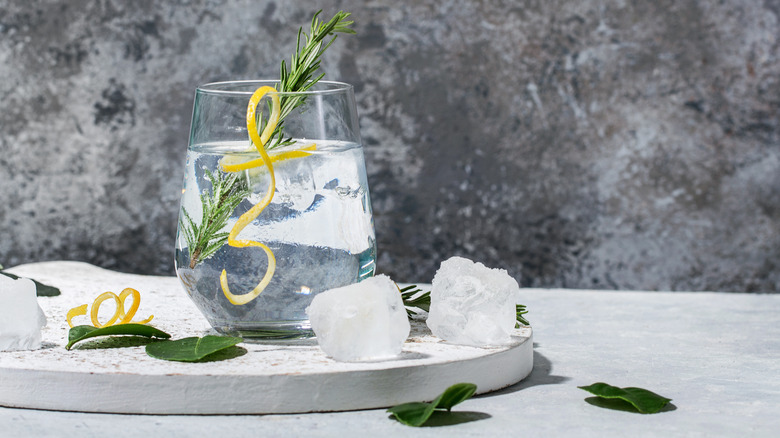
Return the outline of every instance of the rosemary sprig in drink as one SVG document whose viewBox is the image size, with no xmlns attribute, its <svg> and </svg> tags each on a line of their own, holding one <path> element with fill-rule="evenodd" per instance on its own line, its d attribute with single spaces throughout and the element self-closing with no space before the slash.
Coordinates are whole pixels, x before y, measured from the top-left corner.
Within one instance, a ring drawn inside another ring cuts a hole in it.
<svg viewBox="0 0 780 438">
<path fill-rule="evenodd" d="M 221 231 L 236 206 L 250 194 L 245 182 L 238 177 L 239 173 L 224 173 L 219 171 L 215 174 L 206 173 L 212 184 L 212 195 L 201 194 L 203 221 L 199 227 L 186 211 L 182 209 L 183 217 L 181 226 L 188 244 L 190 257 L 190 268 L 194 268 L 199 262 L 213 255 L 227 242 L 228 232 Z M 325 50 L 335 41 L 337 33 L 354 34 L 354 30 L 349 28 L 354 22 L 347 19 L 352 14 L 341 11 L 336 14 L 328 22 L 322 22 L 319 18 L 320 10 L 313 17 L 309 34 L 304 34 L 301 27 L 298 31 L 296 51 L 292 56 L 289 69 L 283 59 L 281 65 L 278 92 L 300 92 L 308 90 L 323 77 L 324 73 L 314 76 L 320 65 L 320 59 Z M 276 140 L 267 142 L 266 150 L 292 143 L 291 139 L 283 137 L 283 121 L 292 111 L 305 103 L 306 95 L 281 95 L 280 100 L 280 113 L 279 120 L 270 138 Z M 267 122 L 262 120 L 258 131 L 263 131 Z M 334 35 L 328 42 L 324 41 L 329 35 Z M 305 41 L 302 48 L 302 35 Z"/>
<path fill-rule="evenodd" d="M 193 268 L 200 262 L 212 256 L 227 240 L 228 232 L 223 231 L 232 212 L 250 193 L 247 183 L 240 173 L 229 174 L 218 171 L 213 173 L 205 169 L 205 175 L 211 183 L 211 193 L 204 192 L 200 196 L 202 207 L 202 220 L 200 226 L 194 221 L 186 209 L 182 209 L 182 215 L 180 227 L 183 231 L 186 242 L 187 240 L 190 262 L 188 267 Z"/>
<path fill-rule="evenodd" d="M 296 50 L 291 59 L 289 70 L 283 59 L 280 70 L 280 80 L 278 90 L 282 92 L 300 92 L 308 90 L 324 77 L 324 72 L 314 78 L 314 73 L 320 68 L 320 58 L 326 49 L 334 42 L 337 37 L 336 33 L 355 34 L 354 30 L 350 27 L 354 22 L 347 19 L 352 14 L 341 11 L 334 15 L 332 19 L 327 22 L 319 21 L 320 10 L 313 17 L 309 34 L 304 34 L 301 27 L 298 32 Z M 306 95 L 282 95 L 280 99 L 281 107 L 279 122 L 271 137 L 276 140 L 269 143 L 266 149 L 270 149 L 291 143 L 290 139 L 284 139 L 282 134 L 284 118 L 296 108 L 304 104 L 306 99 Z M 305 37 L 305 44 L 301 48 L 302 36 Z M 324 41 L 329 35 L 334 35 L 328 42 Z"/>
</svg>

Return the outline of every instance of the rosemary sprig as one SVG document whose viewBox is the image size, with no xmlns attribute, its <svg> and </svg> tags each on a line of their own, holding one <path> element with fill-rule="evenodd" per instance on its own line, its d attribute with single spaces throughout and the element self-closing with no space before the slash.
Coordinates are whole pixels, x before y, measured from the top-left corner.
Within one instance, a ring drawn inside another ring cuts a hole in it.
<svg viewBox="0 0 780 438">
<path fill-rule="evenodd" d="M 522 325 L 530 326 L 531 324 L 523 315 L 527 314 L 529 310 L 526 310 L 526 306 L 521 304 L 516 304 L 516 318 L 517 322 L 515 328 L 520 328 L 521 324 Z"/>
<path fill-rule="evenodd" d="M 410 317 L 417 313 L 411 308 L 415 308 L 429 312 L 431 302 L 430 291 L 420 294 L 419 293 L 423 291 L 415 285 L 411 285 L 400 289 L 399 290 L 402 296 L 402 300 L 406 308 L 407 314 Z M 516 324 L 515 328 L 518 328 L 522 325 L 530 326 L 530 322 L 523 316 L 528 313 L 526 306 L 521 304 L 516 304 Z"/>
<path fill-rule="evenodd" d="M 244 180 L 238 178 L 238 174 L 226 174 L 219 171 L 215 174 L 206 171 L 206 175 L 212 184 L 212 195 L 201 194 L 203 220 L 200 226 L 191 218 L 187 211 L 183 210 L 180 226 L 187 240 L 190 257 L 190 268 L 194 268 L 199 262 L 210 257 L 220 249 L 227 241 L 228 232 L 222 232 L 230 215 L 240 202 L 251 193 Z M 281 64 L 280 79 L 277 89 L 281 92 L 301 92 L 309 89 L 324 76 L 324 72 L 314 77 L 320 66 L 320 58 L 325 50 L 335 41 L 337 33 L 354 34 L 354 30 L 349 27 L 354 23 L 347 18 L 352 14 L 339 11 L 329 22 L 322 22 L 319 18 L 320 10 L 313 17 L 309 34 L 304 34 L 301 27 L 298 32 L 296 51 L 292 56 L 289 70 L 284 60 Z M 280 100 L 280 119 L 271 137 L 274 141 L 269 141 L 265 149 L 270 149 L 292 143 L 290 138 L 284 139 L 282 131 L 284 118 L 296 108 L 304 104 L 306 99 L 304 95 L 283 96 Z M 261 120 L 259 131 L 263 130 L 266 122 Z M 325 41 L 329 35 L 334 35 L 329 41 Z M 305 42 L 301 48 L 302 36 Z"/>
<path fill-rule="evenodd" d="M 416 308 L 428 312 L 430 307 L 430 291 L 422 294 L 417 297 L 413 297 L 422 291 L 415 285 L 412 285 L 399 289 L 401 293 L 403 302 L 408 316 L 411 317 L 417 313 L 410 308 Z"/>
<path fill-rule="evenodd" d="M 309 89 L 325 76 L 322 72 L 314 78 L 314 73 L 320 68 L 320 58 L 324 51 L 337 39 L 337 33 L 356 34 L 350 26 L 355 22 L 348 20 L 350 13 L 340 11 L 327 22 L 319 21 L 320 10 L 313 17 L 309 34 L 303 33 L 303 29 L 299 28 L 297 38 L 296 50 L 291 59 L 289 70 L 283 59 L 280 70 L 280 80 L 278 90 L 282 92 L 301 92 Z M 268 149 L 292 143 L 290 138 L 284 139 L 282 132 L 284 118 L 296 108 L 304 104 L 306 99 L 306 95 L 282 95 L 280 101 L 281 106 L 279 123 L 270 138 L 275 138 L 275 142 L 269 142 Z M 329 41 L 325 42 L 326 37 L 334 35 Z M 304 46 L 301 48 L 302 36 L 305 40 Z"/>
<path fill-rule="evenodd" d="M 190 262 L 188 267 L 193 268 L 200 262 L 210 257 L 215 253 L 225 244 L 229 233 L 223 231 L 232 212 L 250 193 L 246 180 L 239 177 L 239 173 L 228 174 L 220 171 L 213 173 L 206 169 L 204 174 L 211 184 L 211 194 L 206 191 L 200 195 L 202 206 L 202 220 L 200 226 L 195 222 L 187 211 L 183 208 L 180 226 L 188 245 Z"/>
</svg>

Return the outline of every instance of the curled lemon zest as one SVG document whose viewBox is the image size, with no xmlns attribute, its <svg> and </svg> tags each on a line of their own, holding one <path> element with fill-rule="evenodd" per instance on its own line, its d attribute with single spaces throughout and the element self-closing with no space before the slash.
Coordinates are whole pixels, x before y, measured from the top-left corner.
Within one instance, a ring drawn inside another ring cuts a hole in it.
<svg viewBox="0 0 780 438">
<path fill-rule="evenodd" d="M 128 323 L 145 324 L 151 321 L 155 317 L 151 314 L 148 318 L 141 321 L 131 321 L 137 311 L 140 304 L 140 294 L 137 290 L 130 288 L 125 288 L 118 297 L 114 292 L 105 292 L 101 294 L 93 301 L 90 313 L 90 317 L 94 327 L 99 328 Z M 112 317 L 106 323 L 100 323 L 98 316 L 100 307 L 105 300 L 112 299 L 116 302 L 116 308 Z M 88 304 L 84 304 L 73 308 L 67 312 L 67 321 L 70 327 L 73 327 L 72 319 L 77 316 L 83 315 L 87 315 Z M 132 304 L 126 313 L 123 304 L 130 295 L 133 299 Z"/>
<path fill-rule="evenodd" d="M 243 157 L 235 156 L 224 156 L 219 163 L 221 169 L 226 172 L 236 172 L 240 171 L 260 168 L 266 165 L 263 157 L 246 161 L 241 161 Z M 305 157 L 311 155 L 310 151 L 316 150 L 316 143 L 311 143 L 295 150 L 282 152 L 275 154 L 269 156 L 272 163 L 283 161 L 291 159 Z"/>
<path fill-rule="evenodd" d="M 69 327 L 73 327 L 72 319 L 77 316 L 86 315 L 88 307 L 88 304 L 84 304 L 73 308 L 68 311 L 66 316 Z"/>
<path fill-rule="evenodd" d="M 280 101 L 275 88 L 268 86 L 264 86 L 257 89 L 250 98 L 247 110 L 247 127 L 251 141 L 260 155 L 262 161 L 268 169 L 270 180 L 269 186 L 263 199 L 249 210 L 241 215 L 229 233 L 227 242 L 230 246 L 239 248 L 252 247 L 259 247 L 265 251 L 268 261 L 268 266 L 265 274 L 256 287 L 249 292 L 242 294 L 234 294 L 229 289 L 226 269 L 222 270 L 220 277 L 220 284 L 226 298 L 234 305 L 242 305 L 250 302 L 258 297 L 271 281 L 276 267 L 276 259 L 271 249 L 263 243 L 246 239 L 237 239 L 239 233 L 250 223 L 255 220 L 264 209 L 270 204 L 275 192 L 275 175 L 271 159 L 265 150 L 265 144 L 270 138 L 279 121 L 280 111 Z M 262 133 L 258 136 L 256 118 L 256 108 L 261 99 L 270 92 L 272 106 L 268 121 Z"/>
<path fill-rule="evenodd" d="M 112 292 L 104 292 L 95 299 L 92 305 L 90 315 L 93 326 L 99 328 L 113 325 L 119 318 L 121 303 L 118 296 Z M 114 299 L 116 304 L 116 309 L 113 316 L 104 324 L 101 324 L 98 319 L 98 311 L 102 302 L 110 298 Z"/>
<path fill-rule="evenodd" d="M 145 324 L 151 321 L 155 317 L 151 314 L 148 318 L 141 321 L 132 321 L 132 319 L 135 315 L 140 304 L 140 293 L 136 290 L 132 288 L 126 288 L 119 294 L 119 299 L 122 304 L 119 308 L 120 312 L 119 318 L 120 320 L 119 324 L 132 323 L 141 324 Z M 124 309 L 124 304 L 128 296 L 132 296 L 133 300 L 131 307 L 125 314 Z"/>
</svg>

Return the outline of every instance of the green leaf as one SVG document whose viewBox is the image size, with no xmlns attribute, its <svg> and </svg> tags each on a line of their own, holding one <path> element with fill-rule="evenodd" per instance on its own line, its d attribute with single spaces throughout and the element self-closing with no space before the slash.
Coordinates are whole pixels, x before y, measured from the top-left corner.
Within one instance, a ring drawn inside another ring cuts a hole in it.
<svg viewBox="0 0 780 438">
<path fill-rule="evenodd" d="M 417 402 L 406 403 L 395 406 L 387 410 L 401 423 L 409 426 L 418 427 L 426 423 L 430 418 L 436 409 L 444 409 L 449 412 L 452 407 L 470 398 L 476 392 L 477 386 L 471 383 L 459 383 L 449 387 L 433 401 L 431 403 Z"/>
<path fill-rule="evenodd" d="M 65 348 L 70 350 L 74 344 L 86 339 L 102 336 L 119 335 L 137 336 L 161 338 L 165 339 L 170 338 L 170 335 L 154 327 L 148 325 L 128 323 L 129 324 L 120 324 L 99 328 L 87 325 L 82 325 L 74 327 L 69 330 L 68 337 L 69 341 Z"/>
<path fill-rule="evenodd" d="M 578 388 L 582 389 L 604 399 L 619 399 L 627 402 L 634 406 L 638 412 L 645 414 L 650 414 L 659 412 L 672 400 L 642 388 L 632 387 L 621 388 L 609 385 L 602 382 L 598 382 L 588 386 L 579 386 Z"/>
<path fill-rule="evenodd" d="M 633 413 L 636 414 L 640 414 L 636 407 L 630 403 L 624 400 L 615 398 L 616 399 L 611 399 L 594 396 L 584 398 L 585 402 L 594 406 L 606 409 Z"/>
<path fill-rule="evenodd" d="M 61 292 L 58 288 L 41 283 L 33 279 L 31 279 L 34 283 L 36 287 L 36 296 L 45 296 L 49 297 L 53 296 L 57 296 L 61 294 Z M 10 278 L 15 279 L 19 279 L 20 277 L 10 273 L 4 272 L 0 272 L 0 275 L 4 275 Z"/>
<path fill-rule="evenodd" d="M 386 411 L 389 412 L 401 423 L 409 426 L 416 427 L 422 426 L 431 416 L 435 410 L 435 406 L 431 403 L 414 402 L 394 406 Z"/>
<path fill-rule="evenodd" d="M 447 388 L 443 394 L 439 398 L 436 407 L 438 409 L 445 409 L 449 412 L 452 407 L 472 397 L 476 391 L 477 387 L 475 384 L 469 383 L 458 383 Z"/>
<path fill-rule="evenodd" d="M 83 340 L 75 349 L 80 351 L 89 350 L 103 350 L 144 346 L 154 342 L 159 342 L 159 339 L 137 336 L 105 336 Z"/>
<path fill-rule="evenodd" d="M 234 346 L 244 340 L 239 337 L 229 337 L 208 335 L 202 338 L 196 337 L 192 337 L 171 341 L 153 343 L 146 346 L 146 351 L 149 356 L 159 359 L 172 361 L 193 362 L 202 360 L 210 355 Z"/>
</svg>

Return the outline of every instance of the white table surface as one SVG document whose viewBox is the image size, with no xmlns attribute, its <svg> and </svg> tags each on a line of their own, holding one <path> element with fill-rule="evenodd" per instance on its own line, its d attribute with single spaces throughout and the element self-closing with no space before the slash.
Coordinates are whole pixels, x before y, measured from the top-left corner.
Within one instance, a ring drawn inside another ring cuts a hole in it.
<svg viewBox="0 0 780 438">
<path fill-rule="evenodd" d="M 0 437 L 43 436 L 113 437 L 136 436 L 192 437 L 197 436 L 310 436 L 511 436 L 534 437 L 573 436 L 582 437 L 641 436 L 776 436 L 780 426 L 780 295 L 725 293 L 643 292 L 524 289 L 523 296 L 534 331 L 534 370 L 530 376 L 515 386 L 468 400 L 455 408 L 467 422 L 436 427 L 410 428 L 390 419 L 384 409 L 334 413 L 226 416 L 171 416 L 92 414 L 0 408 Z M 583 400 L 590 395 L 576 387 L 601 381 L 618 386 L 640 386 L 673 399 L 674 409 L 657 414 L 643 415 L 594 407 Z"/>
</svg>

